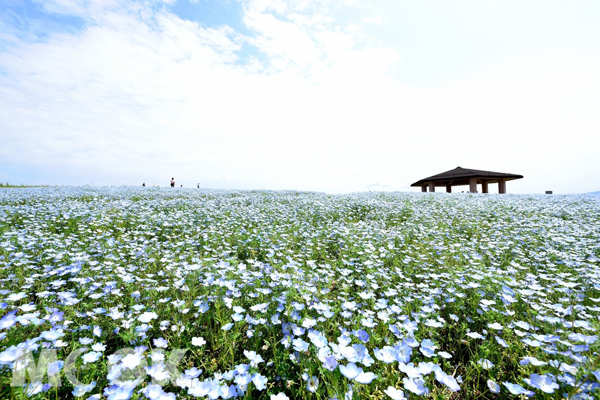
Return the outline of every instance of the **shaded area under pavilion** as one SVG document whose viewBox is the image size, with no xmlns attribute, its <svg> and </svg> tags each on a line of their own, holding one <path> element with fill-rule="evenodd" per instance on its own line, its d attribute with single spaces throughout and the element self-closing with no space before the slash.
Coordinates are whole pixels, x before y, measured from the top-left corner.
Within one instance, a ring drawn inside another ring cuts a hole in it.
<svg viewBox="0 0 600 400">
<path fill-rule="evenodd" d="M 498 193 L 502 194 L 506 192 L 506 181 L 524 178 L 522 175 L 470 169 L 458 167 L 457 168 L 426 178 L 420 180 L 412 184 L 411 187 L 421 187 L 423 192 L 427 192 L 428 188 L 430 193 L 435 191 L 435 187 L 446 187 L 446 192 L 451 193 L 452 186 L 458 186 L 469 185 L 470 193 L 477 193 L 477 185 L 481 183 L 482 193 L 488 193 L 488 185 L 498 183 Z"/>
</svg>

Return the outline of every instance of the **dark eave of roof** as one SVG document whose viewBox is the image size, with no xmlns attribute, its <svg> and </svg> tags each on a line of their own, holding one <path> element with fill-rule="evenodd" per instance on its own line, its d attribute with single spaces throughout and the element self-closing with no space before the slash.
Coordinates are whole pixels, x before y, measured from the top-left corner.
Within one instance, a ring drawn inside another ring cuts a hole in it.
<svg viewBox="0 0 600 400">
<path fill-rule="evenodd" d="M 419 180 L 411 185 L 413 187 L 417 186 L 417 187 L 429 182 L 452 181 L 460 181 L 454 184 L 463 184 L 462 181 L 466 179 L 475 178 L 500 179 L 511 180 L 524 178 L 522 175 L 479 170 L 457 167 L 457 168 Z"/>
</svg>

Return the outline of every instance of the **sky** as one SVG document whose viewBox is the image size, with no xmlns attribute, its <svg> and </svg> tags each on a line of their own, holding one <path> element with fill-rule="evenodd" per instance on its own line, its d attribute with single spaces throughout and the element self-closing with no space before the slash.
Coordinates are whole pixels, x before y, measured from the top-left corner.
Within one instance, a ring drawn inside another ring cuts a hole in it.
<svg viewBox="0 0 600 400">
<path fill-rule="evenodd" d="M 33 185 L 167 185 L 174 176 L 177 186 L 231 189 L 279 189 L 339 193 L 363 191 L 421 191 L 412 182 L 458 167 L 521 174 L 525 179 L 507 182 L 508 193 L 581 193 L 600 190 L 600 4 L 597 0 L 571 2 L 547 0 L 531 1 L 270 0 L 0 0 L 0 182 Z"/>
</svg>

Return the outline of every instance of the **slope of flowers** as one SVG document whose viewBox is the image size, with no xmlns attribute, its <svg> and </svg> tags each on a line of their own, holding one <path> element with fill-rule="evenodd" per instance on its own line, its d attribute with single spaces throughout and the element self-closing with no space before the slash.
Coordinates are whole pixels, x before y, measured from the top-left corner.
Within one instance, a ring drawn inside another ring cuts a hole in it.
<svg viewBox="0 0 600 400">
<path fill-rule="evenodd" d="M 519 397 L 592 399 L 600 393 L 599 321 L 600 309 L 600 201 L 587 196 L 554 196 L 379 193 L 334 195 L 316 193 L 219 191 L 143 188 L 42 188 L 0 190 L 0 397 L 117 399 L 232 398 L 402 399 L 428 396 L 439 399 L 514 398 Z M 32 374 L 32 365 L 55 350 L 45 374 Z M 14 386 L 14 373 L 30 367 L 24 386 Z"/>
</svg>

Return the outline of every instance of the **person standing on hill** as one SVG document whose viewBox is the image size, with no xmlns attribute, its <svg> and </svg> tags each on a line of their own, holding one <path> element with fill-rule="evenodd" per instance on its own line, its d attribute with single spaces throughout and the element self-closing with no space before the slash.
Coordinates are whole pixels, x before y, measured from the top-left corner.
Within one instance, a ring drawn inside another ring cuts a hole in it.
<svg viewBox="0 0 600 400">
<path fill-rule="evenodd" d="M 174 176 L 171 180 L 171 187 L 175 187 L 175 183 Z"/>
</svg>

